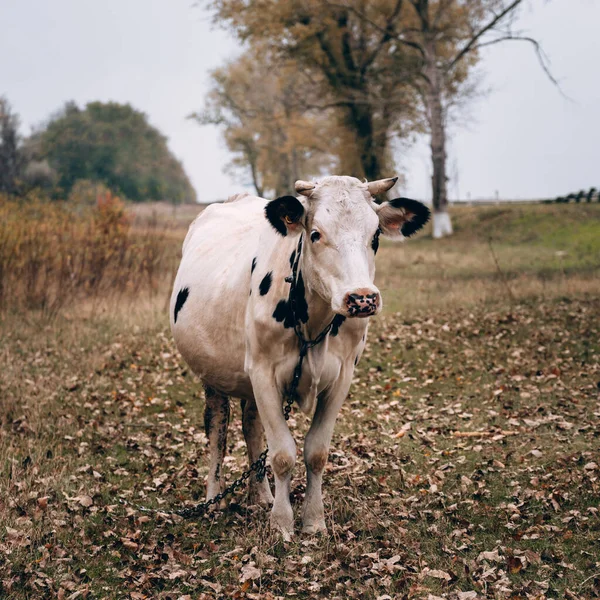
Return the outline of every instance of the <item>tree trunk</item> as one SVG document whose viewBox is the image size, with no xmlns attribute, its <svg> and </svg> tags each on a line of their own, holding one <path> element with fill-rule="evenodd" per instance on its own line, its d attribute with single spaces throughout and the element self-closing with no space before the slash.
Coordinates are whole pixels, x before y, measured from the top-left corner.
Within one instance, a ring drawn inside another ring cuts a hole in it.
<svg viewBox="0 0 600 600">
<path fill-rule="evenodd" d="M 360 163 L 363 171 L 361 174 L 354 174 L 358 177 L 364 176 L 368 181 L 372 181 L 382 178 L 380 154 L 384 149 L 377 148 L 375 143 L 374 136 L 373 117 L 368 106 L 365 107 L 354 104 L 349 107 L 349 119 L 348 126 L 355 134 Z"/>
<path fill-rule="evenodd" d="M 431 151 L 433 172 L 432 178 L 433 226 L 433 237 L 437 239 L 445 236 L 452 235 L 453 231 L 448 208 L 446 165 L 447 158 L 446 151 L 446 141 L 445 122 L 442 101 L 442 75 L 436 64 L 435 55 L 432 48 L 428 48 L 426 55 L 426 71 L 428 82 L 426 98 L 428 118 L 431 136 Z"/>
<path fill-rule="evenodd" d="M 257 168 L 257 155 L 258 153 L 254 147 L 250 144 L 242 142 L 242 146 L 245 157 L 251 172 L 252 182 L 255 188 L 258 197 L 263 197 L 263 188 L 260 182 L 260 175 Z"/>
<path fill-rule="evenodd" d="M 259 177 L 256 166 L 256 161 L 253 159 L 248 161 L 250 166 L 253 184 L 255 188 L 258 197 L 263 197 L 264 192 L 262 187 L 259 182 Z"/>
</svg>

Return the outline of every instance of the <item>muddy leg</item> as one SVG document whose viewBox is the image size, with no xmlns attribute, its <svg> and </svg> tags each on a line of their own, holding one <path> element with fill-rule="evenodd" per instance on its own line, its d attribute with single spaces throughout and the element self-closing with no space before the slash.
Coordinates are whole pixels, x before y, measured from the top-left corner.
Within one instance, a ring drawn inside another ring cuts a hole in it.
<svg viewBox="0 0 600 600">
<path fill-rule="evenodd" d="M 207 484 L 207 500 L 212 498 L 222 491 L 224 485 L 221 481 L 221 471 L 226 448 L 228 424 L 230 411 L 229 398 L 209 386 L 204 385 L 206 402 L 204 415 L 205 431 L 209 441 L 209 470 Z"/>
</svg>

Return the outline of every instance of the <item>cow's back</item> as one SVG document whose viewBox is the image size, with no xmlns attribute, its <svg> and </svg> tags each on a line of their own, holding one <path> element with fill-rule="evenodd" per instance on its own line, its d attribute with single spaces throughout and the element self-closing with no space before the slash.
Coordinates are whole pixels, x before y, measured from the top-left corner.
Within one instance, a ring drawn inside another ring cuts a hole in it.
<svg viewBox="0 0 600 600">
<path fill-rule="evenodd" d="M 170 306 L 171 327 L 177 347 L 192 370 L 214 387 L 237 396 L 251 395 L 250 381 L 244 371 L 245 342 L 244 331 L 245 313 L 250 285 L 252 259 L 256 254 L 260 232 L 266 223 L 264 216 L 265 200 L 252 196 L 245 196 L 233 202 L 208 206 L 191 225 L 183 245 L 182 259 L 175 281 Z"/>
</svg>

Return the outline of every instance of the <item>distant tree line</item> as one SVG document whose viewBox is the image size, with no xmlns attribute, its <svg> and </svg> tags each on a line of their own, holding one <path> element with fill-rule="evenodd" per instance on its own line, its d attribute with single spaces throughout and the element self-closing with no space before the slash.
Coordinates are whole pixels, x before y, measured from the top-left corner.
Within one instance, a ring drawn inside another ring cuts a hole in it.
<svg viewBox="0 0 600 600">
<path fill-rule="evenodd" d="M 101 185 L 119 195 L 136 202 L 163 200 L 177 204 L 196 201 L 196 194 L 181 164 L 168 149 L 166 137 L 148 122 L 146 115 L 125 104 L 93 102 L 80 109 L 73 101 L 68 103 L 28 137 L 22 139 L 19 134 L 19 120 L 6 99 L 0 97 L 0 192 L 17 195 L 39 187 L 55 198 L 66 198 L 76 190 L 81 190 L 83 181 L 90 187 Z"/>
<path fill-rule="evenodd" d="M 13 113 L 7 100 L 0 96 L 0 192 L 11 194 L 17 192 L 18 182 L 23 170 L 24 157 L 20 147 L 20 142 L 18 133 L 19 125 L 19 119 L 17 115 Z"/>
<path fill-rule="evenodd" d="M 594 201 L 594 197 L 597 202 L 600 202 L 600 193 L 595 187 L 591 187 L 587 192 L 585 190 L 581 190 L 577 193 L 572 193 L 565 196 L 560 196 L 552 200 L 546 202 L 564 203 L 568 203 L 572 202 L 577 203 L 585 202 L 589 203 Z"/>
</svg>

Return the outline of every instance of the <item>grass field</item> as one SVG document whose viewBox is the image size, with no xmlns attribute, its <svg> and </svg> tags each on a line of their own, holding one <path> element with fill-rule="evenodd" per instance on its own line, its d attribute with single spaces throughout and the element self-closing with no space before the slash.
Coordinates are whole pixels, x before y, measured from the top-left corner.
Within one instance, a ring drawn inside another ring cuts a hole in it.
<svg viewBox="0 0 600 600">
<path fill-rule="evenodd" d="M 434 243 L 428 232 L 404 245 L 383 244 L 378 255 L 378 280 L 387 308 L 375 319 L 350 395 L 339 418 L 324 479 L 327 537 L 300 536 L 285 544 L 267 528 L 267 512 L 248 505 L 242 491 L 225 510 L 198 522 L 145 514 L 120 505 L 120 499 L 166 510 L 202 499 L 207 461 L 202 389 L 176 353 L 163 309 L 168 291 L 111 301 L 91 312 L 83 301 L 48 321 L 31 312 L 5 313 L 0 323 L 0 598 L 170 598 L 177 600 L 212 598 L 449 598 L 600 598 L 600 204 L 460 208 L 455 210 L 456 236 Z M 224 474 L 232 480 L 246 467 L 239 406 L 234 407 Z M 293 484 L 293 503 L 297 515 L 303 497 L 304 469 L 299 456 Z M 301 451 L 308 420 L 294 410 L 290 424 Z M 186 230 L 180 217 L 172 221 L 169 240 L 179 245 Z"/>
</svg>

